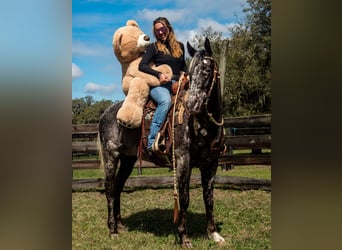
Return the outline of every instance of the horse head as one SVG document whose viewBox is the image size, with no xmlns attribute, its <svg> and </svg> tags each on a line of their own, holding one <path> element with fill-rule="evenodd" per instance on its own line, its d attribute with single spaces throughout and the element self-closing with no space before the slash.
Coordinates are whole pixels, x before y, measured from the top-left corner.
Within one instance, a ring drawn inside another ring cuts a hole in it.
<svg viewBox="0 0 342 250">
<path fill-rule="evenodd" d="M 213 89 L 216 80 L 217 66 L 215 61 L 212 56 L 213 55 L 210 43 L 208 38 L 205 38 L 204 49 L 200 50 L 194 49 L 187 41 L 187 47 L 188 51 L 192 58 L 189 68 L 190 84 L 186 106 L 188 111 L 192 114 L 197 114 L 201 112 L 205 103 L 210 98 L 212 87 Z"/>
</svg>

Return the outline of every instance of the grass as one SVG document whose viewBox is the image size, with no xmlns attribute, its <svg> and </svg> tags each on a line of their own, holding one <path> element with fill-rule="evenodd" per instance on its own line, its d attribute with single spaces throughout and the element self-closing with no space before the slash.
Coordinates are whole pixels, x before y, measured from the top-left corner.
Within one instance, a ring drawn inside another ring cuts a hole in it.
<svg viewBox="0 0 342 250">
<path fill-rule="evenodd" d="M 175 227 L 172 221 L 173 211 L 173 189 L 145 189 L 132 192 L 122 192 L 122 215 L 123 221 L 128 230 L 115 239 L 109 238 L 106 222 L 107 216 L 107 208 L 105 195 L 99 192 L 77 192 L 72 194 L 72 249 L 179 249 L 175 235 Z M 188 229 L 194 245 L 194 249 L 270 249 L 271 229 L 271 194 L 263 191 L 238 191 L 219 189 L 215 189 L 215 217 L 218 230 L 227 242 L 220 247 L 206 237 L 204 207 L 201 188 L 192 188 L 190 192 L 190 205 L 188 211 Z"/>
<path fill-rule="evenodd" d="M 217 175 L 226 176 L 237 176 L 254 178 L 267 179 L 271 179 L 271 167 L 262 165 L 253 165 L 251 166 L 236 166 L 231 170 L 228 171 L 222 170 L 220 166 L 217 171 Z M 104 169 L 90 169 L 88 170 L 73 170 L 73 179 L 97 178 L 104 178 Z M 143 168 L 142 171 L 143 172 L 142 176 L 171 176 L 173 172 L 169 172 L 167 168 Z M 133 170 L 131 177 L 132 176 L 138 176 L 137 168 Z M 192 174 L 199 174 L 199 169 L 196 168 L 192 170 Z"/>
<path fill-rule="evenodd" d="M 161 188 L 159 189 L 127 189 L 122 193 L 121 204 L 121 212 L 124 223 L 128 230 L 115 239 L 108 238 L 107 219 L 107 205 L 105 195 L 101 192 L 72 192 L 72 249 L 168 249 L 181 249 L 176 243 L 175 228 L 173 221 L 173 190 L 169 188 Z M 217 187 L 214 192 L 215 198 L 215 204 L 214 211 L 217 228 L 226 241 L 225 245 L 219 246 L 207 238 L 205 228 L 205 220 L 204 207 L 201 188 L 190 188 L 190 205 L 188 211 L 188 229 L 194 245 L 194 249 L 271 249 L 271 193 L 257 190 L 242 191 L 232 190 Z M 216 175 L 231 176 L 239 176 L 266 179 L 271 179 L 271 166 L 236 166 L 231 171 L 224 171 L 219 167 Z M 104 174 L 102 169 L 97 170 L 73 170 L 73 178 L 103 178 Z M 170 176 L 173 172 L 168 172 L 168 168 L 145 168 L 142 176 L 163 175 Z M 192 174 L 198 174 L 200 170 L 194 169 Z M 137 170 L 134 170 L 132 176 L 137 176 Z"/>
</svg>

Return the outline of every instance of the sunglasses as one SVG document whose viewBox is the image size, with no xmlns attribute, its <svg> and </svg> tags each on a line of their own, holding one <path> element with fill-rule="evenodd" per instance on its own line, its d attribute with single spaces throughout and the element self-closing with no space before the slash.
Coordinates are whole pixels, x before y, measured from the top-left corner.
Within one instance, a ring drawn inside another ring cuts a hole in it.
<svg viewBox="0 0 342 250">
<path fill-rule="evenodd" d="M 161 28 L 155 30 L 155 31 L 158 35 L 160 32 L 165 33 L 167 33 L 167 29 L 165 27 L 161 27 Z"/>
</svg>

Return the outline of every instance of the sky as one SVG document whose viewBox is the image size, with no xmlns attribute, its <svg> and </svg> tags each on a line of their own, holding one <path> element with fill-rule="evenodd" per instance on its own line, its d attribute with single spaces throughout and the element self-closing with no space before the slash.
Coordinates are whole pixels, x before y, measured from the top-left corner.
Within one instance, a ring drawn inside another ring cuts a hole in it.
<svg viewBox="0 0 342 250">
<path fill-rule="evenodd" d="M 115 30 L 125 25 L 127 20 L 132 19 L 137 21 L 141 30 L 151 37 L 151 42 L 155 41 L 152 32 L 152 23 L 154 19 L 160 16 L 167 17 L 174 29 L 177 39 L 185 44 L 189 41 L 197 34 L 202 34 L 201 30 L 211 26 L 214 31 L 222 32 L 224 38 L 228 38 L 230 34 L 228 28 L 234 26 L 243 16 L 242 7 L 247 7 L 246 0 L 153 0 L 85 0 L 76 1 L 72 1 L 72 99 L 88 96 L 92 96 L 95 101 L 106 100 L 116 101 L 125 99 L 121 87 L 121 65 L 113 53 L 112 42 L 112 38 Z"/>
</svg>

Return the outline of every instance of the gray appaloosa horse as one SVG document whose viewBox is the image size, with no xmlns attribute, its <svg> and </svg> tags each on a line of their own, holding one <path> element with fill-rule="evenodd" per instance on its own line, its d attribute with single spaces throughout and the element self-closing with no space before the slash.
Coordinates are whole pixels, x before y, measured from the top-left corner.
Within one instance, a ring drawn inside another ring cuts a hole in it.
<svg viewBox="0 0 342 250">
<path fill-rule="evenodd" d="M 191 171 L 193 167 L 199 167 L 201 174 L 201 180 L 206 213 L 208 236 L 216 242 L 223 243 L 224 239 L 217 231 L 213 216 L 214 202 L 213 197 L 214 179 L 218 165 L 219 154 L 224 150 L 224 132 L 222 112 L 222 99 L 217 64 L 213 58 L 209 40 L 206 38 L 203 50 L 196 50 L 187 42 L 187 49 L 192 58 L 189 68 L 190 85 L 183 103 L 184 112 L 182 122 L 174 127 L 174 152 L 177 175 L 179 199 L 179 207 L 177 223 L 177 228 L 182 246 L 186 248 L 192 248 L 192 243 L 187 233 L 186 218 L 189 202 L 189 190 Z M 131 129 L 119 125 L 116 120 L 116 114 L 122 103 L 117 103 L 108 108 L 101 117 L 99 123 L 99 133 L 102 158 L 106 175 L 105 180 L 105 189 L 108 206 L 108 224 L 110 236 L 117 236 L 120 230 L 124 228 L 121 217 L 120 206 L 120 197 L 125 183 L 132 171 L 137 158 L 138 148 L 141 135 L 141 128 Z"/>
</svg>

